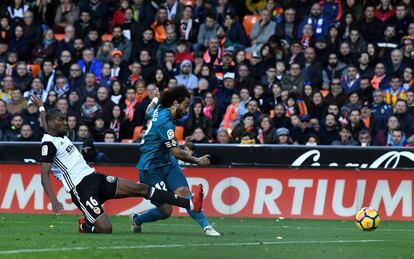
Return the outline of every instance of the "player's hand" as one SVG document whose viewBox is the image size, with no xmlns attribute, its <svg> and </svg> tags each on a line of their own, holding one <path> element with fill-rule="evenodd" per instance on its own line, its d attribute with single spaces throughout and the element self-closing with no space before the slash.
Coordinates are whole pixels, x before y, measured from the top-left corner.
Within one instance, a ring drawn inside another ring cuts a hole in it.
<svg viewBox="0 0 414 259">
<path fill-rule="evenodd" d="M 59 202 L 56 200 L 57 201 L 53 201 L 52 204 L 52 208 L 53 212 L 56 216 L 60 215 L 60 214 L 63 209 L 63 204 Z"/>
<path fill-rule="evenodd" d="M 205 155 L 197 159 L 197 164 L 202 166 L 209 165 L 210 163 L 210 157 L 212 156 L 208 155 Z"/>
<path fill-rule="evenodd" d="M 39 107 L 43 106 L 43 103 L 41 99 L 36 96 L 32 96 L 31 98 L 32 102 L 36 105 L 37 108 L 41 108 Z"/>
</svg>

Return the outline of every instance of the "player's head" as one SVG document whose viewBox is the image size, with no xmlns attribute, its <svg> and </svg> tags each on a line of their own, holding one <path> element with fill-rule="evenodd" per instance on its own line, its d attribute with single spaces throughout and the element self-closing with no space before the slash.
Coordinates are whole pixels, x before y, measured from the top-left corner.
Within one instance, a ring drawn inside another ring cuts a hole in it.
<svg viewBox="0 0 414 259">
<path fill-rule="evenodd" d="M 174 119 L 180 119 L 183 115 L 187 111 L 189 106 L 190 94 L 186 87 L 184 86 L 178 86 L 176 87 L 170 88 L 162 93 L 160 101 L 161 106 L 170 109 L 171 115 Z"/>
<path fill-rule="evenodd" d="M 64 135 L 68 128 L 66 117 L 61 111 L 55 108 L 48 110 L 46 114 L 46 119 L 47 127 L 51 132 L 60 136 L 60 135 Z"/>
</svg>

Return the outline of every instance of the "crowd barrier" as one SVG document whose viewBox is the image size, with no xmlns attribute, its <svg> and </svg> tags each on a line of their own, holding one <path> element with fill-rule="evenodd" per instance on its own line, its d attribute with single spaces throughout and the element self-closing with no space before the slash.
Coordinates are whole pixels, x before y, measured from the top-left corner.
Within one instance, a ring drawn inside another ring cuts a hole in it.
<svg viewBox="0 0 414 259">
<path fill-rule="evenodd" d="M 281 168 L 311 168 L 315 167 L 326 168 L 333 168 L 390 169 L 412 170 L 414 167 L 414 148 L 367 147 L 330 146 L 264 145 L 236 145 L 200 144 L 196 146 L 196 152 L 201 155 L 210 153 L 212 165 L 216 167 L 258 167 Z M 4 142 L 0 142 L 0 160 L 4 163 L 36 163 L 40 157 L 40 143 Z M 104 153 L 109 160 L 108 165 L 131 166 L 136 165 L 139 157 L 139 144 L 96 144 L 96 149 L 100 152 Z M 79 147 L 82 143 L 74 143 Z"/>
<path fill-rule="evenodd" d="M 201 168 L 192 167 L 183 169 L 191 187 L 201 183 L 205 188 L 205 195 L 204 209 L 207 215 L 212 216 L 278 218 L 276 217 L 322 219 L 351 219 L 359 208 L 365 206 L 371 206 L 378 209 L 383 219 L 413 221 L 413 185 L 414 175 L 410 170 L 397 169 L 393 170 L 377 169 L 366 170 L 358 168 L 281 168 L 237 167 L 221 167 Z M 1 164 L 0 169 L 0 213 L 51 213 L 51 207 L 41 185 L 40 168 L 39 164 Z M 106 212 L 112 215 L 126 215 L 132 212 L 141 212 L 151 208 L 151 204 L 147 201 L 140 198 L 130 198 L 121 200 L 107 202 L 104 208 Z M 136 167 L 131 166 L 95 166 L 98 172 L 130 179 L 134 181 L 138 180 Z M 69 195 L 58 181 L 53 179 L 52 183 L 58 198 L 64 205 L 65 213 L 80 213 L 72 202 Z M 186 211 L 175 207 L 173 214 L 177 216 L 186 216 Z"/>
</svg>

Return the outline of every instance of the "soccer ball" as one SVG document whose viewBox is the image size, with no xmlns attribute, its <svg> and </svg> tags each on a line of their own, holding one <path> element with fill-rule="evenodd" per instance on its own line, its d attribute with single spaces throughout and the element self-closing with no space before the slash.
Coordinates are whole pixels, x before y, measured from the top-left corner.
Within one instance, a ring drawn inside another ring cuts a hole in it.
<svg viewBox="0 0 414 259">
<path fill-rule="evenodd" d="M 379 227 L 381 220 L 380 216 L 376 210 L 370 207 L 364 207 L 359 210 L 356 214 L 355 218 L 355 222 L 358 228 L 364 231 L 371 231 Z"/>
</svg>

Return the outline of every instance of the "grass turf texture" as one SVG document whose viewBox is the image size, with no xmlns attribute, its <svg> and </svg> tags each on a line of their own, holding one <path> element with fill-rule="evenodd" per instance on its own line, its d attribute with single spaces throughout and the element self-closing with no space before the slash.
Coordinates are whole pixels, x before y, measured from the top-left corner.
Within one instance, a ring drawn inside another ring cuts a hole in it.
<svg viewBox="0 0 414 259">
<path fill-rule="evenodd" d="M 64 215 L 57 217 L 50 215 L 32 215 L 0 214 L 0 257 L 13 258 L 175 258 L 319 258 L 414 258 L 414 242 L 412 238 L 414 231 L 414 224 L 409 222 L 398 222 L 386 221 L 382 223 L 380 228 L 372 232 L 364 232 L 357 229 L 353 221 L 315 220 L 258 219 L 210 218 L 210 223 L 214 224 L 218 231 L 223 233 L 222 237 L 209 237 L 204 235 L 199 227 L 189 218 L 171 218 L 167 220 L 144 225 L 144 232 L 136 235 L 130 231 L 129 217 L 110 217 L 113 224 L 113 235 L 78 234 L 77 229 L 77 222 L 78 216 Z"/>
</svg>

